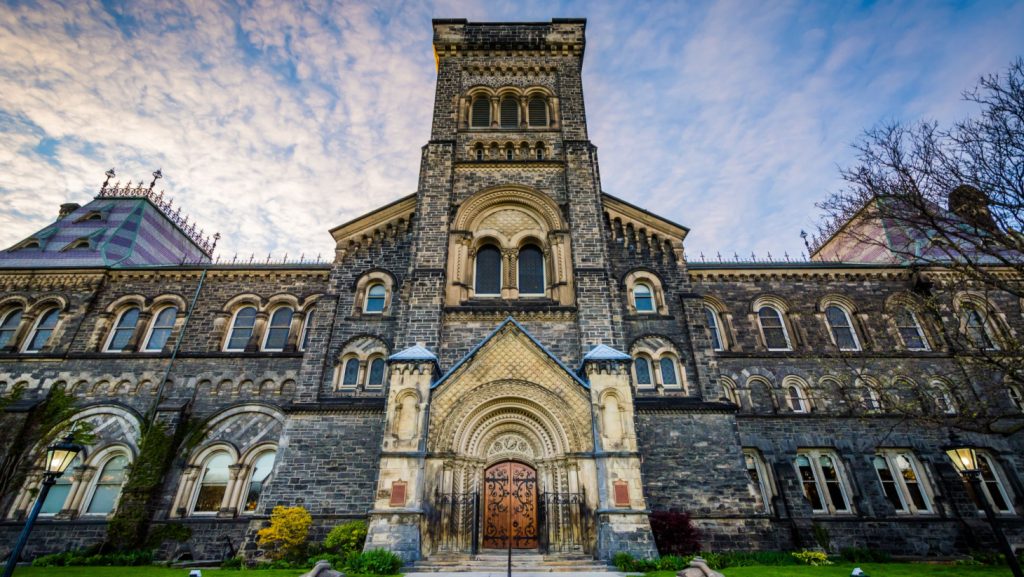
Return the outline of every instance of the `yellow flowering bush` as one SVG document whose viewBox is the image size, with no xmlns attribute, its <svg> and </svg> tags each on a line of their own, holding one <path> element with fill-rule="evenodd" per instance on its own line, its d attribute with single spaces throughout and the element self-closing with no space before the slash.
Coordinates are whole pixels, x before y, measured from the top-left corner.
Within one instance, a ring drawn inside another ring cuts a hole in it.
<svg viewBox="0 0 1024 577">
<path fill-rule="evenodd" d="M 269 526 L 258 531 L 257 539 L 258 543 L 265 552 L 267 558 L 271 560 L 292 559 L 301 557 L 304 552 L 312 522 L 312 518 L 308 511 L 300 506 L 292 507 L 276 506 L 272 512 Z"/>
</svg>

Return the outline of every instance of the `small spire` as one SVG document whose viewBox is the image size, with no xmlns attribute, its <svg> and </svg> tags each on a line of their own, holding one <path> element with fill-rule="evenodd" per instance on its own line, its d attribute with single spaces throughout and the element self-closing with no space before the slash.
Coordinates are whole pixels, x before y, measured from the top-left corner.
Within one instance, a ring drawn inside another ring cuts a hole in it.
<svg viewBox="0 0 1024 577">
<path fill-rule="evenodd" d="M 163 177 L 161 168 L 156 170 L 156 171 L 152 173 L 153 179 L 149 187 L 150 192 L 155 188 L 156 181 Z"/>
<path fill-rule="evenodd" d="M 805 245 L 806 250 L 807 248 L 807 253 L 810 254 L 811 252 L 810 246 L 808 240 L 808 234 L 806 231 L 802 230 L 800 231 L 800 235 Z"/>
<path fill-rule="evenodd" d="M 110 179 L 116 175 L 115 169 L 113 167 L 104 173 L 106 178 L 101 187 L 101 192 L 107 188 Z"/>
</svg>

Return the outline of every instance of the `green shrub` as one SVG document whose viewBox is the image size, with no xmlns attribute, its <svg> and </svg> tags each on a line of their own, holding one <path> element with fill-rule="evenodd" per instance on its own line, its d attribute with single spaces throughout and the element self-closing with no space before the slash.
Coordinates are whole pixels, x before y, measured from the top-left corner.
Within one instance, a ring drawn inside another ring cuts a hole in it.
<svg viewBox="0 0 1024 577">
<path fill-rule="evenodd" d="M 689 563 L 693 556 L 686 556 L 666 555 L 657 560 L 657 570 L 668 571 L 679 571 L 689 566 Z"/>
<path fill-rule="evenodd" d="M 358 552 L 362 550 L 367 536 L 368 529 L 365 521 L 350 521 L 334 527 L 328 534 L 323 543 L 324 548 L 328 551 L 342 555 L 354 551 Z"/>
<path fill-rule="evenodd" d="M 233 557 L 224 560 L 219 567 L 223 570 L 241 570 L 243 566 L 243 559 L 240 557 Z"/>
<path fill-rule="evenodd" d="M 33 560 L 32 565 L 40 567 L 85 566 L 136 566 L 153 564 L 153 552 L 148 550 L 120 552 L 101 554 L 89 549 L 79 550 L 41 556 Z"/>
<path fill-rule="evenodd" d="M 403 563 L 399 557 L 390 551 L 383 549 L 376 549 L 365 552 L 349 556 L 346 560 L 345 570 L 350 573 L 355 573 L 379 575 L 392 575 L 398 572 Z"/>
<path fill-rule="evenodd" d="M 620 552 L 613 556 L 612 562 L 620 571 L 627 572 L 647 572 L 654 571 L 659 569 L 659 561 L 654 559 L 639 559 L 626 552 Z"/>
<path fill-rule="evenodd" d="M 729 552 L 723 554 L 724 560 L 724 567 L 763 566 L 776 566 L 795 565 L 799 563 L 789 552 L 779 551 L 755 551 L 753 552 Z"/>
<path fill-rule="evenodd" d="M 863 547 L 849 547 L 840 549 L 839 554 L 842 559 L 848 562 L 855 563 L 886 563 L 891 561 L 891 555 L 884 551 Z"/>
<path fill-rule="evenodd" d="M 833 563 L 828 558 L 827 554 L 823 552 L 803 550 L 801 551 L 792 553 L 792 556 L 802 563 L 802 564 L 816 566 L 832 565 Z"/>
</svg>

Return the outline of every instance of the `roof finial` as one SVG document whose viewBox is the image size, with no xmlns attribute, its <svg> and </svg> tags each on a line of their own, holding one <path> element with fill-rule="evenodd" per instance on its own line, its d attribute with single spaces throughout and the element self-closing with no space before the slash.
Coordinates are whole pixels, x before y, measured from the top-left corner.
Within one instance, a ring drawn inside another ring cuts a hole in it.
<svg viewBox="0 0 1024 577">
<path fill-rule="evenodd" d="M 115 170 L 116 169 L 112 168 L 105 172 L 106 178 L 101 187 L 101 192 L 107 188 L 109 181 L 112 177 L 116 176 Z"/>
<path fill-rule="evenodd" d="M 811 251 L 809 243 L 807 239 L 808 238 L 808 234 L 806 231 L 802 230 L 800 232 L 800 237 L 802 238 L 808 253 L 810 255 Z"/>
<path fill-rule="evenodd" d="M 157 180 L 163 177 L 161 168 L 156 170 L 156 171 L 152 173 L 153 179 L 149 187 L 151 192 L 155 186 Z"/>
</svg>

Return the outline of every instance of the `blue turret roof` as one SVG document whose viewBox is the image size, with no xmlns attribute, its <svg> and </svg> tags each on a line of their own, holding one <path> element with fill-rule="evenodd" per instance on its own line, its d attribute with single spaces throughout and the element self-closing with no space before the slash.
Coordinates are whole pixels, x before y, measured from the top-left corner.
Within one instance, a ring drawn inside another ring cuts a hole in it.
<svg viewBox="0 0 1024 577">
<path fill-rule="evenodd" d="M 603 344 L 599 344 L 592 348 L 583 358 L 583 362 L 594 361 L 628 361 L 632 360 L 628 354 Z"/>
<path fill-rule="evenodd" d="M 424 347 L 419 345 L 415 345 L 398 352 L 390 356 L 388 360 L 392 362 L 425 361 L 432 361 L 437 363 L 438 359 L 436 355 Z"/>
</svg>

